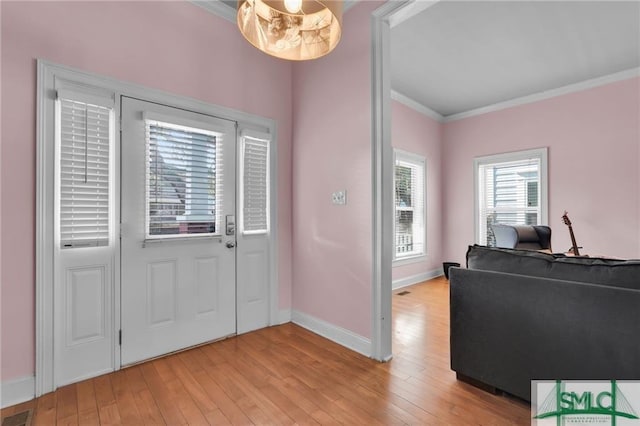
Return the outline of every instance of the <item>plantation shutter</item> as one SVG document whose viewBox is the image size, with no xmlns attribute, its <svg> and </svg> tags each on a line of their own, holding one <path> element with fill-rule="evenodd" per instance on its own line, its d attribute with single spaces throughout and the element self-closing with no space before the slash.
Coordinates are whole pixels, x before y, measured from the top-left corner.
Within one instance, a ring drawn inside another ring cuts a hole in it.
<svg viewBox="0 0 640 426">
<path fill-rule="evenodd" d="M 109 243 L 111 215 L 110 198 L 111 143 L 113 128 L 113 103 L 112 99 L 64 90 L 59 90 L 58 95 L 56 120 L 59 146 L 58 164 L 59 168 L 58 190 L 59 204 L 59 235 L 61 248 L 105 246 Z"/>
<path fill-rule="evenodd" d="M 242 139 L 241 159 L 242 163 L 241 202 L 241 229 L 244 234 L 251 234 L 268 233 L 269 227 L 269 140 L 246 135 Z"/>
<path fill-rule="evenodd" d="M 211 130 L 198 127 L 193 127 L 155 119 L 152 114 L 147 113 L 145 117 L 147 152 L 146 180 L 147 184 L 147 238 L 161 238 L 187 236 L 194 234 L 221 234 L 219 213 L 222 200 L 223 175 L 222 171 L 221 134 Z"/>
<path fill-rule="evenodd" d="M 541 158 L 530 158 L 520 160 L 495 163 L 482 164 L 478 166 L 480 230 L 480 244 L 494 245 L 495 241 L 491 228 L 492 224 L 527 225 L 541 225 L 541 205 L 539 193 Z"/>
<path fill-rule="evenodd" d="M 424 190 L 424 159 L 407 153 L 396 151 L 395 172 L 395 259 L 425 254 L 425 226 L 424 219 L 425 215 Z"/>
</svg>

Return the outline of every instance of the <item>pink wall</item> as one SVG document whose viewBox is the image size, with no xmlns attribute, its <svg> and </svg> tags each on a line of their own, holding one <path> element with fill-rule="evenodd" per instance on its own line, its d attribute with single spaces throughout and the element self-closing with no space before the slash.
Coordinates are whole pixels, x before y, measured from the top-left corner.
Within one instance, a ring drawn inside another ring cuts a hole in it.
<svg viewBox="0 0 640 426">
<path fill-rule="evenodd" d="M 342 40 L 334 52 L 318 60 L 294 65 L 293 80 L 294 141 L 293 164 L 293 309 L 344 328 L 367 338 L 371 335 L 371 271 L 372 265 L 371 180 L 370 13 L 381 4 L 377 2 L 363 2 L 349 10 L 344 19 Z M 347 205 L 341 206 L 331 204 L 331 195 L 334 191 L 347 189 Z"/>
<path fill-rule="evenodd" d="M 35 189 L 36 57 L 46 60 L 274 119 L 278 124 L 278 192 L 280 308 L 289 308 L 291 301 L 291 76 L 292 68 L 290 63 L 274 59 L 257 51 L 244 40 L 233 24 L 215 16 L 189 2 L 1 2 L 2 14 L 2 188 L 2 274 L 1 278 L 2 304 L 1 346 L 2 350 L 1 381 L 32 375 L 34 371 Z"/>
<path fill-rule="evenodd" d="M 442 205 L 441 192 L 442 188 L 441 167 L 442 125 L 433 119 L 410 108 L 396 101 L 392 101 L 392 147 L 423 156 L 426 161 L 426 208 L 427 226 L 426 257 L 422 261 L 393 267 L 393 281 L 425 273 L 442 267 Z"/>
<path fill-rule="evenodd" d="M 448 123 L 444 127 L 443 162 L 444 198 L 444 257 L 448 260 L 463 261 L 467 246 L 474 242 L 473 213 L 473 157 L 541 147 L 549 147 L 549 223 L 553 230 L 552 245 L 554 250 L 562 251 L 571 247 L 568 232 L 561 219 L 563 212 L 567 210 L 573 223 L 577 241 L 587 254 L 639 258 L 640 254 L 640 147 L 640 78 L 633 78 L 575 93 Z"/>
</svg>

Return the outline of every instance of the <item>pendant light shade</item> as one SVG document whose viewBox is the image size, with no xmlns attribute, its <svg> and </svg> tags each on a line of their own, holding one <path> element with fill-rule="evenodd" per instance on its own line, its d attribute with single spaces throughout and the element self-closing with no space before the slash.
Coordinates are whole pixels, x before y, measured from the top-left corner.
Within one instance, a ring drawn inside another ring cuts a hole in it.
<svg viewBox="0 0 640 426">
<path fill-rule="evenodd" d="M 247 40 L 257 48 L 270 55 L 287 60 L 308 60 L 318 58 L 327 54 L 333 50 L 340 40 L 342 20 L 342 1 L 332 0 L 278 0 L 274 1 L 264 0 L 239 0 L 238 5 L 237 21 L 240 31 Z"/>
</svg>

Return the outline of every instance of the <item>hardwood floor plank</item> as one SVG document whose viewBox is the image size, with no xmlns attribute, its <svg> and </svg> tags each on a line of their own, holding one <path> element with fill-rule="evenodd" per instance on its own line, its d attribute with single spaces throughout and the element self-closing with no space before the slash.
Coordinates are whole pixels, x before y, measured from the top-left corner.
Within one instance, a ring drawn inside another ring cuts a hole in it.
<svg viewBox="0 0 640 426">
<path fill-rule="evenodd" d="M 259 391 L 265 398 L 281 410 L 284 414 L 280 416 L 280 420 L 285 420 L 287 423 L 291 418 L 298 423 L 302 417 L 304 423 L 313 422 L 298 406 L 292 406 L 291 402 L 272 386 L 271 379 L 277 380 L 270 371 L 259 363 L 254 362 L 252 358 L 247 354 L 235 356 L 231 353 L 225 353 L 225 357 L 229 365 L 233 367 L 245 379 L 244 384 L 246 389 L 251 388 L 251 392 Z M 224 353 L 224 348 L 222 347 L 217 349 Z M 289 420 L 286 416 L 290 417 Z"/>
<path fill-rule="evenodd" d="M 232 389 L 235 394 L 241 395 L 240 401 L 249 400 L 255 405 L 250 409 L 254 412 L 256 407 L 265 415 L 268 423 L 287 424 L 292 423 L 292 419 L 274 404 L 255 386 L 241 374 L 241 373 L 233 364 L 222 365 L 218 364 L 209 371 L 210 376 L 220 384 L 224 389 Z M 204 353 L 208 356 L 217 352 L 219 356 L 222 356 L 217 347 L 212 345 L 203 348 Z M 257 423 L 264 424 L 264 418 Z M 249 413 L 244 413 L 255 421 Z"/>
<path fill-rule="evenodd" d="M 179 356 L 184 357 L 185 364 L 193 374 L 196 380 L 202 387 L 216 404 L 231 424 L 238 425 L 254 424 L 253 423 L 236 399 L 225 391 L 213 378 L 210 374 L 208 370 L 214 366 L 202 350 L 198 348 L 188 352 L 184 352 Z M 261 418 L 264 415 L 258 412 L 253 415 Z M 244 404 L 246 409 L 252 410 Z M 241 398 L 241 395 L 235 395 Z"/>
<path fill-rule="evenodd" d="M 192 397 L 192 393 L 188 391 L 186 386 L 174 370 L 173 357 L 165 357 L 153 361 L 153 365 L 161 378 L 173 396 L 174 404 L 177 404 L 188 424 L 195 425 L 208 424 L 204 415 Z M 194 393 L 197 393 L 197 389 L 192 389 Z"/>
<path fill-rule="evenodd" d="M 318 406 L 332 418 L 336 419 L 337 422 L 343 424 L 359 424 L 358 416 L 352 410 L 344 408 L 337 403 L 339 395 L 331 390 L 321 389 L 310 387 L 305 383 L 297 379 L 297 377 L 290 377 L 285 379 L 288 385 L 298 393 L 311 400 L 317 401 Z"/>
<path fill-rule="evenodd" d="M 122 420 L 121 419 L 116 400 L 111 383 L 111 379 L 115 373 L 112 374 L 100 376 L 93 379 L 96 398 L 96 402 L 98 407 L 98 412 L 101 424 L 120 424 Z"/>
<path fill-rule="evenodd" d="M 58 395 L 56 410 L 56 421 L 59 423 L 66 419 L 66 424 L 72 424 L 75 417 L 75 423 L 77 424 L 78 407 L 77 388 L 75 384 L 60 387 Z"/>
<path fill-rule="evenodd" d="M 296 390 L 290 383 L 293 378 L 282 379 L 275 377 L 271 377 L 271 385 L 302 410 L 317 422 L 321 424 L 330 424 L 337 423 L 337 420 L 323 409 L 320 403 L 316 402 L 315 395 L 308 396 Z"/>
<path fill-rule="evenodd" d="M 100 406 L 99 412 L 100 424 L 109 425 L 118 424 L 122 424 L 122 420 L 116 403 L 114 402 L 101 407 Z"/>
<path fill-rule="evenodd" d="M 274 405 L 280 409 L 284 413 L 296 424 L 315 425 L 320 423 L 313 418 L 310 413 L 307 413 L 297 402 L 297 398 L 293 400 L 281 392 L 278 387 L 271 385 L 267 385 L 260 388 L 260 392 Z M 290 420 L 286 419 L 285 424 L 290 422 Z"/>
<path fill-rule="evenodd" d="M 142 424 L 142 417 L 137 408 L 137 404 L 130 385 L 127 378 L 126 370 L 121 370 L 111 375 L 111 382 L 119 414 L 123 424 Z"/>
<path fill-rule="evenodd" d="M 204 415 L 199 409 L 182 384 L 179 380 L 175 379 L 166 384 L 167 386 L 174 396 L 174 404 L 177 404 L 188 425 L 207 425 L 208 423 Z"/>
<path fill-rule="evenodd" d="M 253 424 L 236 402 L 210 377 L 206 370 L 208 359 L 204 353 L 199 349 L 194 349 L 189 351 L 178 354 L 181 360 L 209 397 L 213 400 L 230 423 L 237 425 L 244 425 Z"/>
<path fill-rule="evenodd" d="M 33 415 L 32 420 L 33 425 L 51 425 L 55 424 L 56 418 L 56 412 L 58 392 L 52 392 L 37 398 Z"/>
<path fill-rule="evenodd" d="M 75 426 L 79 425 L 78 416 L 77 414 L 73 414 L 73 415 L 59 419 L 56 421 L 56 425 L 63 426 Z"/>
<path fill-rule="evenodd" d="M 125 373 L 127 385 L 131 393 L 142 424 L 149 425 L 160 425 L 165 424 L 161 413 L 156 402 L 153 397 L 143 377 L 141 368 L 134 367 L 121 370 Z"/>
<path fill-rule="evenodd" d="M 214 401 L 206 392 L 193 376 L 180 357 L 169 357 L 166 360 L 174 373 L 176 378 L 179 380 L 183 387 L 195 404 L 205 417 L 214 412 L 219 411 L 219 408 Z"/>
<path fill-rule="evenodd" d="M 218 409 L 211 412 L 209 412 L 206 416 L 206 418 L 210 425 L 233 425 L 220 409 Z"/>
<path fill-rule="evenodd" d="M 456 379 L 449 363 L 449 282 L 440 278 L 406 288 L 409 293 L 403 296 L 393 295 L 393 339 L 394 357 L 389 363 L 379 363 L 344 348 L 292 323 L 260 330 L 126 368 L 117 372 L 70 385 L 32 401 L 3 409 L 2 416 L 34 408 L 32 425 L 96 425 L 117 424 L 140 425 L 273 425 L 277 424 L 328 425 L 529 425 L 531 416 L 529 404 L 514 398 L 490 394 Z"/>
<path fill-rule="evenodd" d="M 98 408 L 96 400 L 94 384 L 93 380 L 86 380 L 76 384 L 78 403 L 78 423 L 84 425 L 99 425 L 100 423 Z"/>
<path fill-rule="evenodd" d="M 146 382 L 144 379 L 140 365 L 137 366 L 131 367 L 123 369 L 127 378 L 127 382 L 129 386 L 132 393 L 142 392 L 149 389 Z"/>
<path fill-rule="evenodd" d="M 143 376 L 148 388 L 156 403 L 165 423 L 169 425 L 183 425 L 187 423 L 182 413 L 174 403 L 173 399 L 173 395 L 162 380 L 152 362 L 147 362 L 131 368 L 140 368 Z"/>
</svg>

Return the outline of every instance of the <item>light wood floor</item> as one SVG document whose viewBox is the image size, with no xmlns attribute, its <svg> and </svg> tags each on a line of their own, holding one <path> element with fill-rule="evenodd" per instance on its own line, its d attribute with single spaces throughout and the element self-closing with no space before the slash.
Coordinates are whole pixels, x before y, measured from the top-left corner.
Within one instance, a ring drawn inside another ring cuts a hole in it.
<svg viewBox="0 0 640 426">
<path fill-rule="evenodd" d="M 33 408 L 33 425 L 99 424 L 157 425 L 246 424 L 336 424 L 365 425 L 426 424 L 477 425 L 530 424 L 530 406 L 520 400 L 492 395 L 456 380 L 455 375 L 449 368 L 449 336 L 448 283 L 443 277 L 404 289 L 411 293 L 393 297 L 394 357 L 390 363 L 377 363 L 292 324 L 269 328 L 187 351 L 65 387 L 32 401 L 2 410 L 2 417 Z"/>
</svg>

